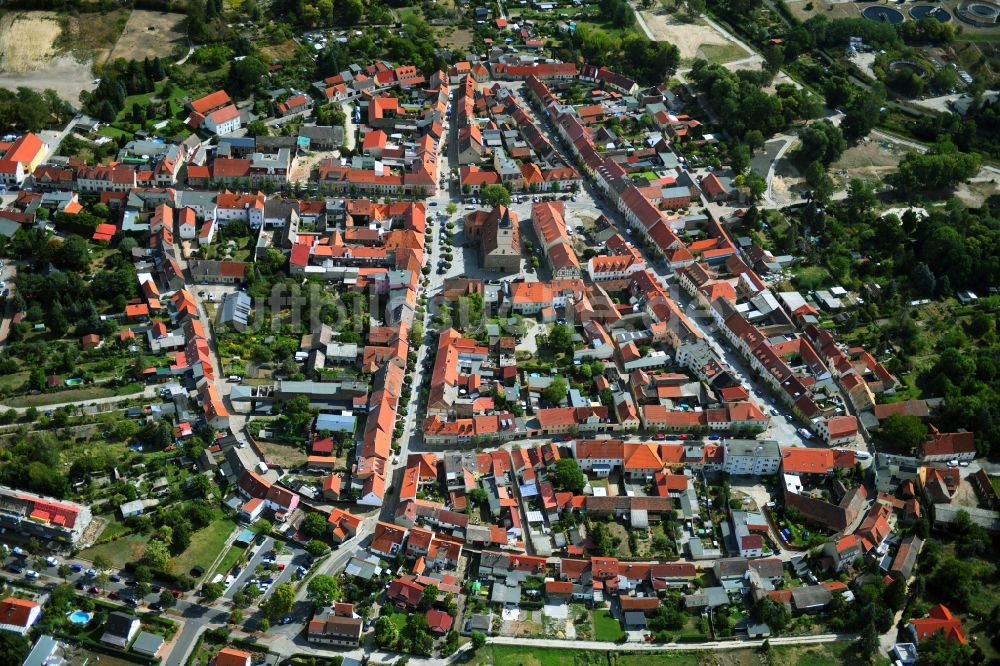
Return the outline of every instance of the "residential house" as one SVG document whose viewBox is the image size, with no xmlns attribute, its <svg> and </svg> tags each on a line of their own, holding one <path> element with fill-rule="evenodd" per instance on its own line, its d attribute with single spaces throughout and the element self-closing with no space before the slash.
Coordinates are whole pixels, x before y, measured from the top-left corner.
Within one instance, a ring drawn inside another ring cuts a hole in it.
<svg viewBox="0 0 1000 666">
<path fill-rule="evenodd" d="M 12 597 L 8 597 L 0 601 L 0 631 L 5 631 L 25 636 L 41 616 L 41 605 L 33 601 Z"/>
</svg>

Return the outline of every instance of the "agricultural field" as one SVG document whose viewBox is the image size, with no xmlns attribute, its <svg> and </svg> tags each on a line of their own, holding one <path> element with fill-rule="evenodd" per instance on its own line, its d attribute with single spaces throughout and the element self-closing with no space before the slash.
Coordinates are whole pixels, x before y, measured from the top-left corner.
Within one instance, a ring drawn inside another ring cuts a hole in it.
<svg viewBox="0 0 1000 666">
<path fill-rule="evenodd" d="M 147 57 L 169 57 L 177 48 L 186 48 L 187 40 L 184 14 L 142 10 L 134 10 L 110 54 L 109 59 L 122 58 L 129 60 L 142 60 Z"/>
</svg>

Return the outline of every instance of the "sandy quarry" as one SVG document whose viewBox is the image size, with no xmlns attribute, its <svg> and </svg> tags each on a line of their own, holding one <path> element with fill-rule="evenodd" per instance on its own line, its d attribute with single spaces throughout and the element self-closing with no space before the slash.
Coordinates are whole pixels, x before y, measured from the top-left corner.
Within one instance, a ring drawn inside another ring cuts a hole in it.
<svg viewBox="0 0 1000 666">
<path fill-rule="evenodd" d="M 60 27 L 54 12 L 11 12 L 0 17 L 0 87 L 12 89 L 22 86 L 41 91 L 50 88 L 56 91 L 61 97 L 74 105 L 78 103 L 80 90 L 95 88 L 89 62 L 80 62 L 71 54 L 57 54 L 53 44 L 60 34 Z"/>
</svg>

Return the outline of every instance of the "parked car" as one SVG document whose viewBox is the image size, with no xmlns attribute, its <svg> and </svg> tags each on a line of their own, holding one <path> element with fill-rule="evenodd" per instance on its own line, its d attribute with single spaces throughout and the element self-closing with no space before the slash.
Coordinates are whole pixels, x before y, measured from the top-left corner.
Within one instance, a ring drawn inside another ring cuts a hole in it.
<svg viewBox="0 0 1000 666">
<path fill-rule="evenodd" d="M 10 564 L 7 568 L 11 573 L 19 574 L 23 572 L 23 567 L 16 564 Z"/>
<path fill-rule="evenodd" d="M 50 556 L 44 559 L 47 566 L 52 567 L 57 566 L 58 564 L 58 560 L 54 557 Z"/>
<path fill-rule="evenodd" d="M 90 588 L 89 593 L 95 595 L 100 595 L 102 592 L 102 588 L 95 586 L 94 586 Z"/>
<path fill-rule="evenodd" d="M 154 602 L 149 605 L 149 609 L 152 611 L 159 612 L 163 610 L 163 605 L 157 602 Z"/>
</svg>

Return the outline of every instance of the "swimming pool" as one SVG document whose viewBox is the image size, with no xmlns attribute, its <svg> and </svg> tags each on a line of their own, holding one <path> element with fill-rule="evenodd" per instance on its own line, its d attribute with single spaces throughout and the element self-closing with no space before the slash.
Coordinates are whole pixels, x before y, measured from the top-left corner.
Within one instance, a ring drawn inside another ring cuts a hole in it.
<svg viewBox="0 0 1000 666">
<path fill-rule="evenodd" d="M 88 624 L 92 618 L 94 614 L 81 610 L 75 610 L 67 616 L 70 622 L 74 624 L 83 625 Z"/>
</svg>

